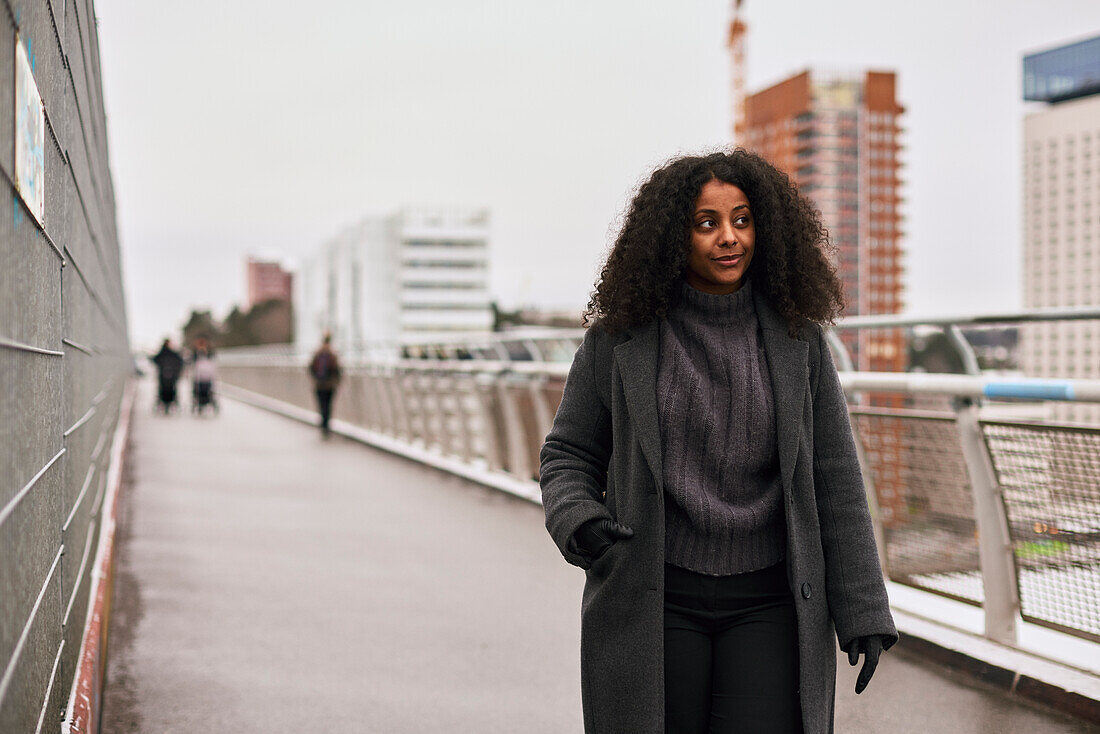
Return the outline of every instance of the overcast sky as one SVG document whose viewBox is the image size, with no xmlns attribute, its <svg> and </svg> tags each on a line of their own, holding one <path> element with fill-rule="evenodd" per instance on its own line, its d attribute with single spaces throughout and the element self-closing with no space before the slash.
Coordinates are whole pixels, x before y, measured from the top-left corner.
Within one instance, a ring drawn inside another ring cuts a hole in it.
<svg viewBox="0 0 1100 734">
<path fill-rule="evenodd" d="M 219 318 L 245 297 L 243 258 L 250 253 L 294 261 L 364 216 L 388 213 L 405 204 L 484 205 L 493 211 L 491 292 L 502 304 L 581 308 L 633 188 L 659 163 L 674 154 L 712 149 L 729 143 L 729 71 L 725 42 L 732 4 L 726 0 L 561 0 L 554 2 L 519 0 L 363 0 L 306 4 L 296 1 L 190 0 L 185 3 L 96 0 L 103 78 L 132 334 L 136 346 L 151 344 L 179 327 L 192 306 L 212 307 Z M 1016 308 L 1021 304 L 1021 128 L 1028 107 L 1020 101 L 1021 55 L 1100 32 L 1100 3 L 1095 0 L 927 0 L 923 2 L 747 0 L 749 92 L 808 68 L 896 70 L 905 129 L 907 311 L 926 314 Z"/>
</svg>

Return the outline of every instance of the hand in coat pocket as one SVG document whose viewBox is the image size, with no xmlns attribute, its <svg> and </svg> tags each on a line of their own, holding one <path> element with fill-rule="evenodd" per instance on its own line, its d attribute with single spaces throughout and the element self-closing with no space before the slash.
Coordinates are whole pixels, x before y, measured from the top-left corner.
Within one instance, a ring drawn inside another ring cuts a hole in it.
<svg viewBox="0 0 1100 734">
<path fill-rule="evenodd" d="M 616 542 L 633 537 L 634 531 L 628 527 L 606 518 L 600 518 L 588 521 L 580 526 L 574 534 L 574 541 L 580 554 L 584 556 L 590 561 L 594 561 L 600 557 Z"/>
</svg>

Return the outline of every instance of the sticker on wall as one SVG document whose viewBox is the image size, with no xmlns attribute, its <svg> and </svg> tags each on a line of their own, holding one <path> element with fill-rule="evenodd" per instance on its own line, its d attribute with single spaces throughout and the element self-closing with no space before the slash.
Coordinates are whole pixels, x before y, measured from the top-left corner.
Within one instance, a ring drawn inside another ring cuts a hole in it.
<svg viewBox="0 0 1100 734">
<path fill-rule="evenodd" d="M 44 170 L 44 148 L 45 128 L 44 107 L 34 79 L 31 66 L 23 43 L 17 37 L 15 66 L 16 76 L 15 100 L 16 108 L 15 153 L 16 189 L 39 224 L 43 224 L 45 183 Z"/>
</svg>

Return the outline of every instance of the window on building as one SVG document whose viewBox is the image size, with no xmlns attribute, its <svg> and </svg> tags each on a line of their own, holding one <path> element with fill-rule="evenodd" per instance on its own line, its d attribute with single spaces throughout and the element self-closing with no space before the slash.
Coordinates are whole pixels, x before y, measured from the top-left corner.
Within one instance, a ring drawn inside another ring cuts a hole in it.
<svg viewBox="0 0 1100 734">
<path fill-rule="evenodd" d="M 407 259 L 402 262 L 404 267 L 417 268 L 433 268 L 456 269 L 470 270 L 471 269 L 485 269 L 487 264 L 483 261 L 437 260 L 429 260 Z"/>
</svg>

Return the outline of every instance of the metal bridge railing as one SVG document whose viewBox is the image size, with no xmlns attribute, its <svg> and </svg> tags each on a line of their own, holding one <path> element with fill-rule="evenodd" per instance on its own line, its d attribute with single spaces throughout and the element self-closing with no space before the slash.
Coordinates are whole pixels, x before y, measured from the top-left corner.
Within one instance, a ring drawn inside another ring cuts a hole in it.
<svg viewBox="0 0 1100 734">
<path fill-rule="evenodd" d="M 1059 381 L 958 375 L 841 373 L 841 381 L 850 396 L 863 392 L 896 396 L 906 403 L 918 404 L 929 396 L 948 397 L 947 408 L 933 411 L 904 407 L 849 406 L 874 502 L 885 571 L 892 580 L 983 607 L 986 637 L 1014 645 L 1018 618 L 1100 642 L 1100 428 L 992 417 L 1012 410 L 1009 403 L 979 405 L 977 398 L 1100 402 L 1100 380 Z"/>
<path fill-rule="evenodd" d="M 1100 450 L 1100 428 L 1092 428 L 989 421 L 982 424 L 983 433 L 991 454 L 1007 517 L 1016 570 L 1022 618 L 1100 642 Z"/>
<path fill-rule="evenodd" d="M 982 607 L 987 638 L 1014 645 L 1018 618 L 1100 642 L 1100 429 L 1042 423 L 1004 416 L 1006 406 L 1030 404 L 1002 399 L 1100 401 L 1100 380 L 1061 381 L 993 378 L 980 376 L 841 372 L 841 381 L 848 394 L 897 395 L 888 407 L 850 403 L 885 572 L 892 580 Z M 537 481 L 538 454 L 562 395 L 568 364 L 405 360 L 347 366 L 336 404 L 336 417 L 377 434 L 525 481 Z M 221 352 L 220 373 L 226 383 L 310 410 L 314 408 L 311 382 L 303 360 L 274 356 L 236 360 L 230 352 Z M 980 406 L 979 399 L 1001 399 Z"/>
</svg>

